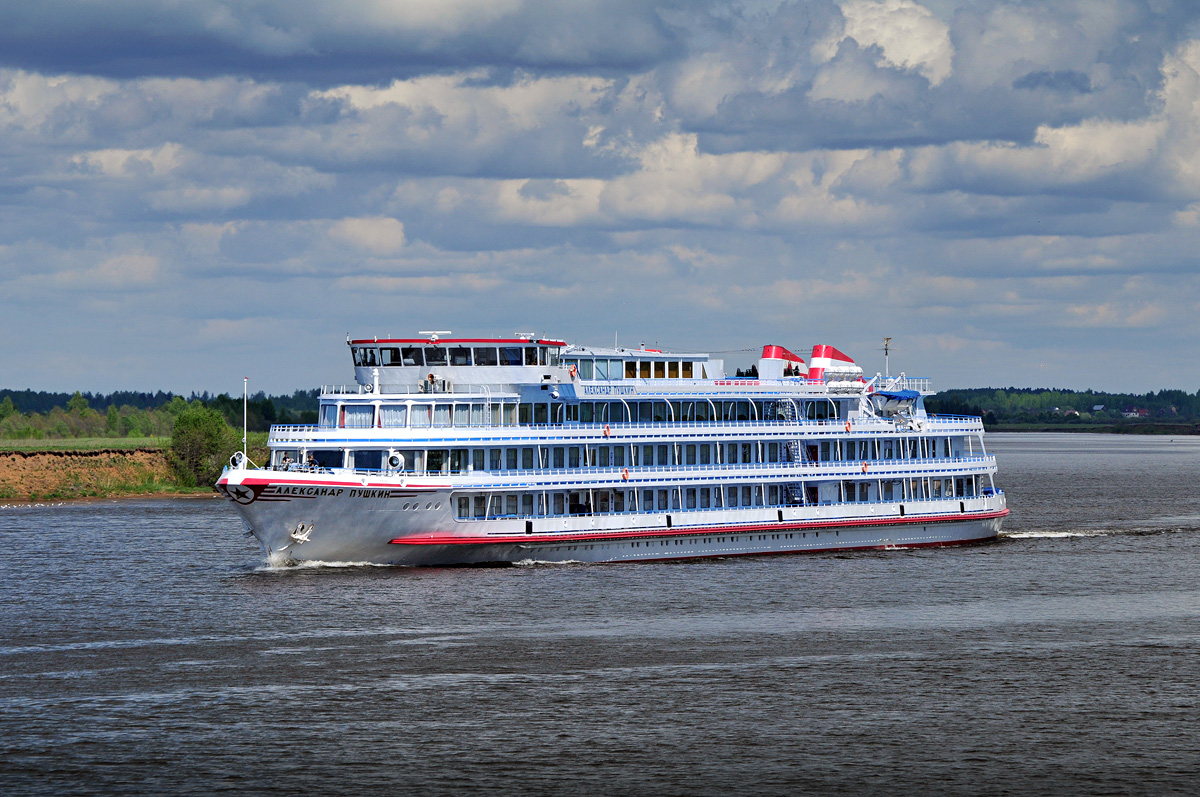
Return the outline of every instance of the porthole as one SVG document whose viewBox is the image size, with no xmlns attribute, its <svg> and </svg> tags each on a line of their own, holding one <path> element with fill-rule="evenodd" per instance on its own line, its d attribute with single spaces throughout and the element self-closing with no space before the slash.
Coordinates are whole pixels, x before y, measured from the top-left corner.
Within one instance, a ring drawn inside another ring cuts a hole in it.
<svg viewBox="0 0 1200 797">
<path fill-rule="evenodd" d="M 404 503 L 402 507 L 402 511 L 406 511 L 408 510 L 410 505 L 408 503 Z"/>
<path fill-rule="evenodd" d="M 436 510 L 440 510 L 440 502 L 438 502 L 434 504 L 434 509 Z"/>
<path fill-rule="evenodd" d="M 432 509 L 432 502 L 426 504 L 426 510 L 428 510 Z"/>
</svg>

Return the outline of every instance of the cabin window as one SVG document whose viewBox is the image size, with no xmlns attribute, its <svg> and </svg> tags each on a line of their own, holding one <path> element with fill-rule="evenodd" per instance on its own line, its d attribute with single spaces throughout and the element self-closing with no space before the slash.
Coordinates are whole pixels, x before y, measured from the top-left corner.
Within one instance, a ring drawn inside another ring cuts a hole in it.
<svg viewBox="0 0 1200 797">
<path fill-rule="evenodd" d="M 648 361 L 639 361 L 639 376 L 643 379 L 648 379 L 651 375 L 651 363 Z"/>
<path fill-rule="evenodd" d="M 681 374 L 682 378 L 687 379 L 693 378 L 693 363 L 690 361 L 685 361 L 681 363 Z"/>
<path fill-rule="evenodd" d="M 431 426 L 432 420 L 432 406 L 425 404 L 412 405 L 411 411 L 410 422 L 411 426 L 423 428 Z"/>
<path fill-rule="evenodd" d="M 697 461 L 696 456 L 696 444 L 690 444 L 685 447 L 685 464 L 690 465 L 695 465 Z"/>
<path fill-rule="evenodd" d="M 446 471 L 448 465 L 449 455 L 449 450 L 429 450 L 426 452 L 425 473 L 441 473 Z"/>
<path fill-rule="evenodd" d="M 380 406 L 380 426 L 388 428 L 400 428 L 406 426 L 407 422 L 407 405 L 392 405 L 386 404 Z"/>
<path fill-rule="evenodd" d="M 769 462 L 779 462 L 779 443 L 768 443 L 767 450 L 767 457 Z"/>
<path fill-rule="evenodd" d="M 661 361 L 657 361 L 653 363 L 654 373 L 654 378 L 659 379 L 665 378 L 665 362 Z"/>
<path fill-rule="evenodd" d="M 337 419 L 337 406 L 334 404 L 323 404 L 320 408 L 320 414 L 318 423 L 319 427 L 328 428 L 335 427 Z"/>
<path fill-rule="evenodd" d="M 533 404 L 533 424 L 548 424 L 548 405 L 543 403 Z"/>
<path fill-rule="evenodd" d="M 386 452 L 382 450 L 355 450 L 348 453 L 353 468 L 359 470 L 372 470 L 376 471 L 381 470 Z"/>
<path fill-rule="evenodd" d="M 480 366 L 494 366 L 498 364 L 497 351 L 495 347 L 476 347 L 473 349 L 474 355 L 474 364 Z M 456 361 L 455 354 L 460 349 L 451 349 L 452 364 L 459 365 L 470 365 L 470 361 L 461 363 Z"/>
<path fill-rule="evenodd" d="M 623 467 L 625 464 L 625 449 L 623 445 L 618 447 L 614 447 L 612 463 L 614 467 Z"/>
<path fill-rule="evenodd" d="M 447 427 L 451 426 L 451 405 L 445 404 L 434 405 L 434 421 L 433 425 L 436 427 Z"/>
<path fill-rule="evenodd" d="M 407 366 L 424 366 L 424 360 L 421 347 L 415 346 L 401 347 L 401 351 L 402 365 Z"/>
<path fill-rule="evenodd" d="M 697 401 L 695 404 L 695 420 L 701 422 L 706 422 L 710 420 L 710 404 L 706 401 Z"/>
<path fill-rule="evenodd" d="M 521 448 L 521 467 L 525 470 L 530 470 L 534 468 L 534 449 L 529 447 Z"/>
<path fill-rule="evenodd" d="M 499 364 L 505 366 L 521 366 L 523 363 L 522 347 L 510 346 L 512 347 L 499 347 L 498 352 Z"/>
<path fill-rule="evenodd" d="M 447 365 L 447 350 L 438 346 L 426 346 L 424 349 L 424 361 L 426 366 L 443 366 Z"/>
<path fill-rule="evenodd" d="M 374 407 L 370 405 L 344 405 L 344 411 L 343 426 L 346 428 L 371 428 L 374 424 Z"/>
<path fill-rule="evenodd" d="M 614 380 L 620 380 L 623 376 L 623 362 L 620 360 L 607 360 L 607 368 L 608 378 Z"/>
<path fill-rule="evenodd" d="M 383 366 L 398 366 L 402 365 L 402 360 L 399 348 L 380 348 L 380 359 Z"/>
<path fill-rule="evenodd" d="M 679 378 L 679 362 L 672 361 L 667 364 L 667 377 L 673 379 Z"/>
<path fill-rule="evenodd" d="M 637 378 L 637 363 L 634 361 L 626 361 L 624 365 L 624 377 L 628 379 Z"/>
<path fill-rule="evenodd" d="M 726 491 L 726 507 L 738 507 L 738 488 L 735 486 L 729 486 Z"/>
<path fill-rule="evenodd" d="M 529 366 L 538 366 L 538 348 L 533 346 L 523 348 L 524 365 Z"/>
<path fill-rule="evenodd" d="M 579 378 L 583 380 L 592 380 L 594 377 L 593 361 L 589 359 L 583 359 L 578 362 L 578 368 Z"/>
<path fill-rule="evenodd" d="M 451 347 L 448 352 L 449 356 L 450 365 L 455 366 L 468 366 L 472 365 L 471 349 L 467 347 Z"/>
<path fill-rule="evenodd" d="M 595 361 L 595 374 L 594 378 L 598 380 L 607 380 L 609 377 L 609 364 L 607 360 L 599 359 Z"/>
<path fill-rule="evenodd" d="M 700 508 L 705 509 L 710 507 L 710 488 L 699 488 L 699 504 Z"/>
<path fill-rule="evenodd" d="M 711 449 L 709 444 L 701 444 L 699 448 L 699 458 L 700 464 L 705 465 L 711 464 Z"/>
<path fill-rule="evenodd" d="M 466 496 L 457 496 L 456 518 L 461 519 L 465 519 L 469 517 L 470 507 L 470 498 Z"/>
<path fill-rule="evenodd" d="M 340 449 L 335 450 L 309 450 L 309 454 L 315 462 L 317 467 L 329 469 L 343 467 L 344 455 L 344 451 Z"/>
<path fill-rule="evenodd" d="M 486 515 L 486 496 L 481 495 L 473 496 L 473 514 L 475 518 L 480 519 L 484 518 Z"/>
<path fill-rule="evenodd" d="M 468 426 L 470 423 L 470 404 L 455 404 L 454 409 L 453 426 Z"/>
</svg>

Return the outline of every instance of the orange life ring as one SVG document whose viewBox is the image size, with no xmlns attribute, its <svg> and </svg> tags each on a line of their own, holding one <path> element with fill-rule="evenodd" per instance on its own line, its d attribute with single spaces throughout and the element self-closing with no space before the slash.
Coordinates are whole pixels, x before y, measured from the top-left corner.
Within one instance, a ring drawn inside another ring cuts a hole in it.
<svg viewBox="0 0 1200 797">
<path fill-rule="evenodd" d="M 867 473 L 868 469 L 868 463 L 863 461 L 862 466 L 862 471 L 864 474 Z"/>
<path fill-rule="evenodd" d="M 845 424 L 845 431 L 850 433 L 851 429 L 851 423 L 848 419 Z"/>
<path fill-rule="evenodd" d="M 621 474 L 622 479 L 626 481 L 629 479 L 629 472 L 627 468 L 623 468 Z"/>
<path fill-rule="evenodd" d="M 571 379 L 574 379 L 576 376 L 577 370 L 576 366 L 572 365 L 569 369 L 569 374 Z"/>
<path fill-rule="evenodd" d="M 611 434 L 610 426 L 606 424 L 603 428 L 603 435 L 608 438 Z"/>
</svg>

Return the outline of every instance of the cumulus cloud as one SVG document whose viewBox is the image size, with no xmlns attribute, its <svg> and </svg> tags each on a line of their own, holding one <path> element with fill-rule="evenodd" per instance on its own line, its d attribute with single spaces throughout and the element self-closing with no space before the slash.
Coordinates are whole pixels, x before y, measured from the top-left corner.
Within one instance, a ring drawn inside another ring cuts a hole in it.
<svg viewBox="0 0 1200 797">
<path fill-rule="evenodd" d="M 1106 364 L 1174 323 L 1192 330 L 1200 297 L 1193 255 L 1200 247 L 1200 9 L 1182 1 L 816 0 L 803 3 L 682 4 L 604 0 L 549 6 L 525 0 L 371 3 L 352 10 L 306 1 L 87 4 L 54 0 L 0 8 L 0 294 L 8 300 L 0 330 L 23 339 L 73 339 L 111 379 L 136 377 L 138 362 L 106 355 L 152 339 L 163 351 L 141 350 L 152 375 L 209 390 L 232 363 L 257 363 L 280 390 L 341 378 L 345 354 L 328 343 L 344 333 L 373 334 L 373 317 L 416 328 L 444 328 L 447 318 L 468 319 L 473 332 L 509 332 L 532 314 L 549 333 L 591 342 L 625 334 L 715 350 L 752 348 L 768 337 L 798 347 L 829 341 L 848 351 L 874 351 L 877 336 L 904 334 L 908 350 L 962 385 L 1009 373 L 1009 384 L 1046 376 L 1025 370 L 1031 355 L 1086 388 L 1089 363 Z M 267 364 L 244 341 L 286 330 L 314 359 L 311 369 L 291 357 Z M 0 369 L 29 385 L 52 387 L 34 359 L 0 361 Z M 1053 339 L 1076 348 L 1074 359 L 1055 353 Z M 105 387 L 162 387 L 144 379 Z"/>
</svg>

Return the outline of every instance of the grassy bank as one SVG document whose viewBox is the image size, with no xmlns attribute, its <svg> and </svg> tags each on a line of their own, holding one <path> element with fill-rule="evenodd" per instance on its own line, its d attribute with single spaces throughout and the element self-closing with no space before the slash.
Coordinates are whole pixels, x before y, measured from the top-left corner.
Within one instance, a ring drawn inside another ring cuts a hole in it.
<svg viewBox="0 0 1200 797">
<path fill-rule="evenodd" d="M 168 448 L 170 444 L 170 437 L 85 437 L 81 438 L 46 439 L 0 439 L 0 451 L 26 451 L 37 452 L 60 451 L 131 450 L 137 449 L 152 450 L 159 450 Z"/>
<path fill-rule="evenodd" d="M 1200 435 L 1200 424 L 1191 423 L 1033 423 L 1006 423 L 990 424 L 985 427 L 988 433 L 1022 432 L 1071 433 L 1086 433 L 1136 435 Z"/>
</svg>

